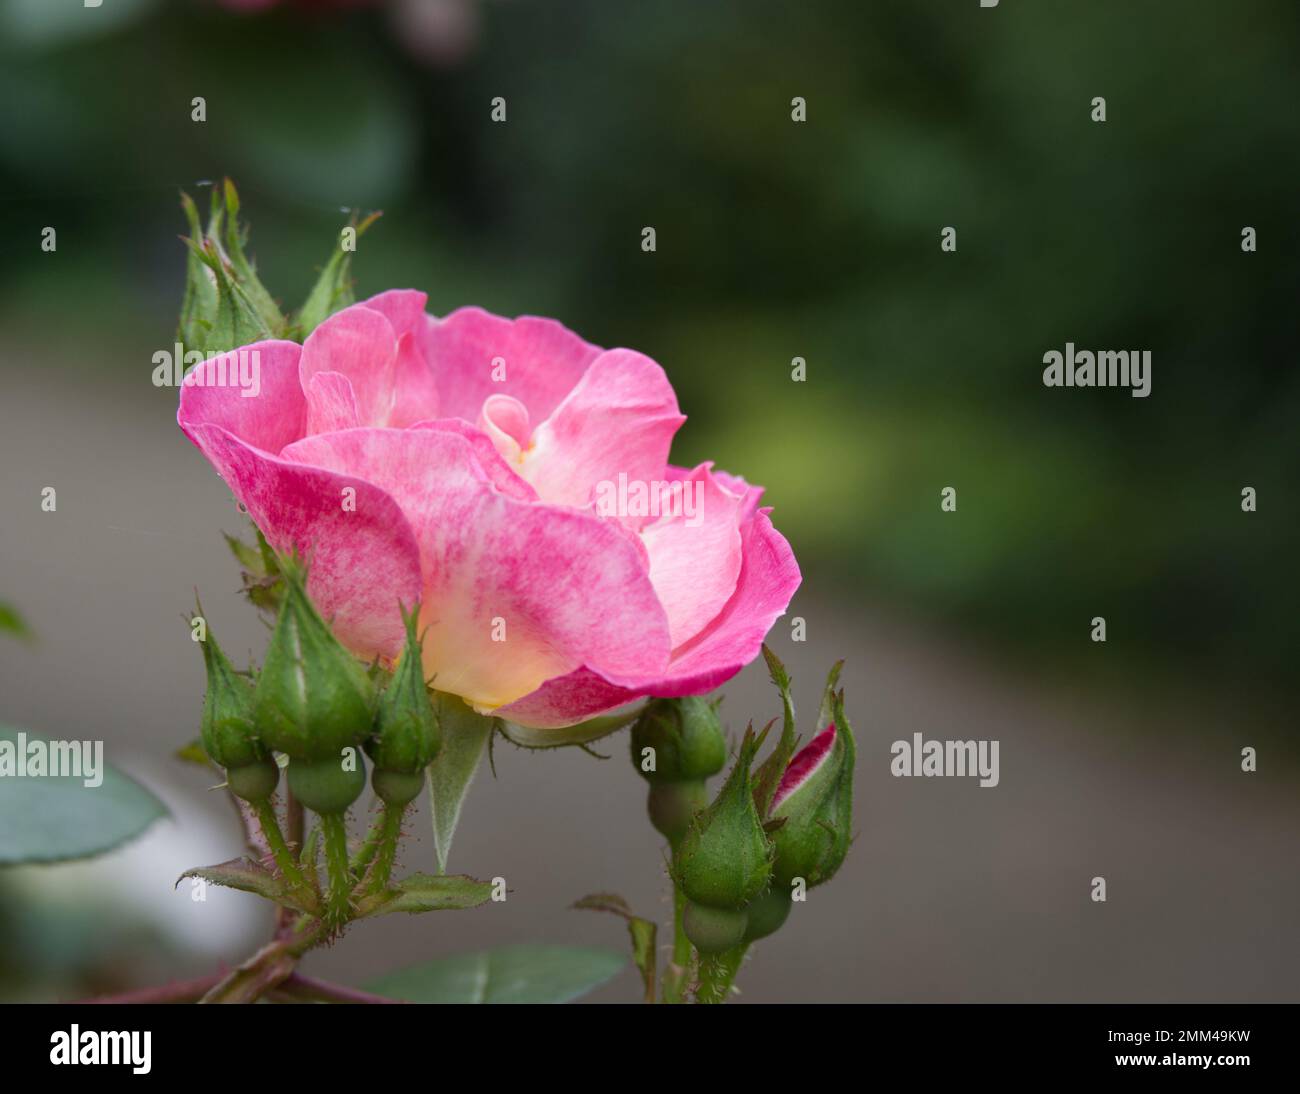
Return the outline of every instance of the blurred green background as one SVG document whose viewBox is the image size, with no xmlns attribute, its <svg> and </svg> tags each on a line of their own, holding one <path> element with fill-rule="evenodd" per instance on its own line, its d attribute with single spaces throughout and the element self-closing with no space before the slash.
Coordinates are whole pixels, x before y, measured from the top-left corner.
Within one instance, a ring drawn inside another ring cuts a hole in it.
<svg viewBox="0 0 1300 1094">
<path fill-rule="evenodd" d="M 353 263 L 359 297 L 400 285 L 425 289 L 436 314 L 470 302 L 504 314 L 552 314 L 597 344 L 635 346 L 665 365 L 689 419 L 673 452 L 678 464 L 707 458 L 761 483 L 820 603 L 853 645 L 856 621 L 879 611 L 988 656 L 1003 680 L 1120 697 L 1141 737 L 1151 711 L 1229 709 L 1292 758 L 1300 624 L 1296 583 L 1299 383 L 1295 366 L 1300 126 L 1300 8 L 1291 0 L 1221 3 L 1013 0 L 983 11 L 976 0 L 820 0 L 816 3 L 400 0 L 338 13 L 292 2 L 259 14 L 232 13 L 217 3 L 108 0 L 93 14 L 77 0 L 0 0 L 0 373 L 76 401 L 87 377 L 111 381 L 161 422 L 174 395 L 147 387 L 152 353 L 171 344 L 185 268 L 177 194 L 228 174 L 238 182 L 262 279 L 287 307 L 301 302 L 349 209 L 384 210 Z M 1153 394 L 1044 388 L 1041 355 L 1071 340 L 1081 347 L 1151 349 Z M 0 591 L 40 633 L 57 627 L 30 592 L 31 560 L 7 557 Z M 186 531 L 213 536 L 226 513 L 207 509 Z M 1109 621 L 1104 658 L 1087 638 L 1093 615 Z M 57 254 L 39 249 L 42 226 L 58 226 Z M 839 654 L 822 644 L 807 684 Z M 958 488 L 958 512 L 939 511 L 943 487 Z M 943 227 L 958 229 L 958 253 L 940 252 Z M 1258 513 L 1240 511 L 1242 487 L 1258 490 Z M 1258 230 L 1258 253 L 1241 252 L 1242 227 Z M 206 97 L 207 122 L 190 121 L 192 96 Z M 791 122 L 791 97 L 807 100 L 807 123 Z M 1095 95 L 1106 96 L 1108 121 L 1089 120 Z M 494 96 L 507 100 L 507 123 L 489 120 Z M 807 360 L 807 382 L 790 381 L 793 357 Z M 657 252 L 640 249 L 645 225 L 657 229 Z M 176 438 L 174 461 L 202 462 Z M 8 476 L 26 457 L 6 452 Z"/>
</svg>

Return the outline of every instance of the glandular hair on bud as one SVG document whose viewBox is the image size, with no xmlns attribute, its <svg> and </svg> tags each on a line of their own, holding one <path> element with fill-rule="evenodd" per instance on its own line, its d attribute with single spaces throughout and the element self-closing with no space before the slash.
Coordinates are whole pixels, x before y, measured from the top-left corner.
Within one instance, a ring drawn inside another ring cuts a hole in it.
<svg viewBox="0 0 1300 1094">
<path fill-rule="evenodd" d="M 631 744 L 633 761 L 641 775 L 653 784 L 706 779 L 721 770 L 726 760 L 726 742 L 715 705 L 700 697 L 654 699 L 643 710 L 632 727 Z M 652 749 L 653 764 L 645 763 L 646 749 Z"/>
</svg>

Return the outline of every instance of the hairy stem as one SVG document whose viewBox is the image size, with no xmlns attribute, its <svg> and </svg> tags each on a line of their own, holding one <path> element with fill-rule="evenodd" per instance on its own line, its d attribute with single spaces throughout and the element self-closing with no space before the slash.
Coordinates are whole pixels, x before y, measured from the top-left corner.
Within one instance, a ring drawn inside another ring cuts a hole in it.
<svg viewBox="0 0 1300 1094">
<path fill-rule="evenodd" d="M 366 888 L 368 893 L 374 894 L 383 892 L 389 883 L 398 845 L 401 835 L 401 825 L 406 806 L 385 804 L 381 807 L 380 830 L 374 864 Z"/>
<path fill-rule="evenodd" d="M 684 1003 L 686 999 L 686 989 L 693 957 L 693 947 L 684 930 L 684 913 L 686 897 L 676 879 L 678 842 L 672 848 L 672 866 L 670 872 L 673 878 L 674 924 L 674 941 L 671 961 L 663 976 L 663 998 L 665 1003 Z"/>
<path fill-rule="evenodd" d="M 748 947 L 744 944 L 719 954 L 701 954 L 700 960 L 699 985 L 696 992 L 697 1003 L 718 1004 L 725 1002 L 730 993 L 732 983 L 740 967 Z"/>
<path fill-rule="evenodd" d="M 329 927 L 334 930 L 341 928 L 351 916 L 350 897 L 352 886 L 347 840 L 346 822 L 342 813 L 318 814 L 324 839 L 325 853 L 329 884 L 325 918 Z"/>
<path fill-rule="evenodd" d="M 372 822 L 360 849 L 357 854 L 352 860 L 352 871 L 359 878 L 363 879 L 378 850 L 385 823 L 385 814 L 381 811 Z"/>
<path fill-rule="evenodd" d="M 306 881 L 291 853 L 282 833 L 276 813 L 269 801 L 264 800 L 252 806 L 257 820 L 281 875 L 289 886 L 307 888 Z"/>
</svg>

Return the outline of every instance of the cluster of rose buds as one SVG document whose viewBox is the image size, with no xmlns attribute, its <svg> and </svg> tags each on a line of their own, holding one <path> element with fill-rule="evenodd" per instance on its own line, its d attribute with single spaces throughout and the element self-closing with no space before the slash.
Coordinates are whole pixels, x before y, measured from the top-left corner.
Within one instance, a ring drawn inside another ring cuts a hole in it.
<svg viewBox="0 0 1300 1094">
<path fill-rule="evenodd" d="M 854 740 L 843 706 L 843 691 L 836 691 L 839 664 L 830 673 L 819 714 L 819 730 L 801 751 L 797 747 L 788 677 L 778 659 L 765 649 L 771 674 L 781 693 L 785 710 L 781 737 L 771 755 L 755 769 L 755 760 L 768 733 L 746 730 L 728 778 L 712 802 L 707 802 L 705 780 L 724 766 L 725 744 L 716 705 L 697 698 L 656 700 L 643 711 L 632 730 L 632 760 L 650 784 L 648 807 L 653 825 L 670 840 L 673 880 L 684 900 L 681 927 L 705 964 L 716 955 L 733 955 L 732 974 L 746 946 L 780 929 L 790 913 L 792 898 L 831 879 L 844 861 L 850 841 Z"/>
<path fill-rule="evenodd" d="M 268 803 L 280 779 L 274 752 L 287 757 L 287 787 L 296 800 L 319 815 L 331 881 L 328 915 L 336 926 L 346 921 L 353 883 L 344 815 L 364 790 L 366 777 L 362 748 L 374 762 L 373 789 L 385 806 L 376 841 L 377 886 L 387 882 L 405 808 L 423 787 L 425 767 L 436 757 L 441 740 L 439 718 L 422 673 L 415 609 L 405 616 L 408 642 L 394 672 L 382 683 L 378 666 L 369 670 L 340 644 L 307 595 L 303 567 L 292 557 L 279 557 L 275 565 L 282 584 L 278 614 L 261 670 L 252 679 L 236 671 L 211 635 L 202 642 L 208 679 L 202 724 L 202 743 L 210 758 L 225 769 L 230 791 L 256 808 L 273 846 L 287 882 L 301 882 L 295 866 L 278 853 L 278 825 Z"/>
</svg>

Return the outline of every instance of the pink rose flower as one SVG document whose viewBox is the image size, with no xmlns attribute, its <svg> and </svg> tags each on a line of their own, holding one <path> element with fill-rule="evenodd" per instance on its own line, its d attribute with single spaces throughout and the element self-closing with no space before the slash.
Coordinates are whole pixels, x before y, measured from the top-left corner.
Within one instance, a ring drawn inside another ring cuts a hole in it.
<svg viewBox="0 0 1300 1094">
<path fill-rule="evenodd" d="M 551 319 L 497 317 L 477 308 L 462 308 L 441 319 L 426 315 L 424 293 L 394 289 L 335 314 L 299 344 L 264 341 L 195 366 L 182 387 L 178 424 L 220 473 L 274 548 L 300 550 L 310 561 L 309 592 L 342 641 L 361 657 L 395 658 L 405 637 L 398 605 L 420 603 L 424 666 L 435 687 L 524 727 L 565 727 L 643 696 L 679 697 L 711 691 L 754 659 L 770 626 L 784 613 L 801 577 L 790 547 L 758 505 L 762 490 L 704 464 L 689 470 L 667 464 L 671 439 L 684 420 L 663 369 L 648 357 L 628 349 L 601 350 Z M 256 384 L 246 382 L 251 351 L 257 351 Z"/>
</svg>

